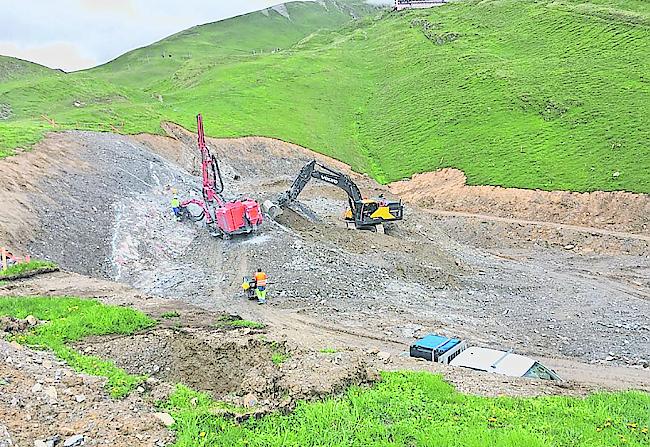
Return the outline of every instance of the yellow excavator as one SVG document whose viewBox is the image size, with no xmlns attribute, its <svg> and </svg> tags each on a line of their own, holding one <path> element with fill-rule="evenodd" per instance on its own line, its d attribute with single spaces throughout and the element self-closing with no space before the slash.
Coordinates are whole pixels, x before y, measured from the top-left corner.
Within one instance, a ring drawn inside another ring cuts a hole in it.
<svg viewBox="0 0 650 447">
<path fill-rule="evenodd" d="M 348 196 L 349 207 L 344 214 L 344 219 L 348 228 L 384 233 L 384 223 L 403 220 L 403 206 L 401 201 L 391 201 L 382 197 L 375 199 L 363 199 L 358 187 L 347 175 L 323 165 L 314 160 L 305 165 L 302 169 L 289 190 L 280 195 L 276 202 L 278 207 L 285 207 L 295 200 L 311 179 L 316 179 L 340 188 L 344 190 Z"/>
</svg>

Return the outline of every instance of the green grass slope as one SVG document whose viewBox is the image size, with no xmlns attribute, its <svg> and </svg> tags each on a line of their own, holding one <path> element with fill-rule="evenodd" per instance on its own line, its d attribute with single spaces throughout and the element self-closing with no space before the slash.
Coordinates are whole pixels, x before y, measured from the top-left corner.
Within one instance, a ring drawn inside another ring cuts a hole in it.
<svg viewBox="0 0 650 447">
<path fill-rule="evenodd" d="M 22 79 L 51 74 L 56 71 L 41 65 L 15 58 L 0 55 L 0 82 L 7 82 L 16 79 Z"/>
<path fill-rule="evenodd" d="M 150 46 L 130 52 L 105 65 L 90 70 L 66 74 L 55 70 L 33 71 L 27 76 L 0 77 L 0 112 L 3 106 L 11 111 L 8 118 L 0 116 L 0 157 L 14 154 L 17 148 L 27 149 L 40 140 L 48 130 L 77 129 L 104 131 L 161 133 L 160 124 L 161 119 L 174 119 L 172 114 L 165 115 L 168 87 L 181 90 L 201 82 L 202 73 L 224 64 L 236 62 L 245 63 L 252 59 L 262 58 L 276 49 L 284 49 L 318 30 L 339 27 L 353 19 L 376 13 L 377 9 L 360 0 L 323 0 L 318 3 L 310 2 L 293 2 L 282 8 L 271 9 L 189 29 Z M 0 68 L 6 63 L 16 73 L 28 63 L 11 58 L 1 57 Z"/>
<path fill-rule="evenodd" d="M 127 53 L 105 65 L 92 69 L 94 75 L 135 87 L 155 85 L 156 81 L 171 77 L 181 84 L 193 84 L 198 75 L 214 66 L 235 61 L 245 62 L 259 55 L 289 48 L 303 38 L 318 30 L 339 28 L 355 17 L 360 18 L 378 10 L 360 0 L 349 0 L 345 1 L 325 0 L 319 3 L 300 1 L 239 16 L 218 22 L 197 26 L 181 32 L 148 46 Z M 183 66 L 182 72 L 174 75 Z"/>
<path fill-rule="evenodd" d="M 291 20 L 272 11 L 267 18 L 262 12 L 192 29 L 87 72 L 0 82 L 0 102 L 12 105 L 14 117 L 0 122 L 0 149 L 9 152 L 15 147 L 29 145 L 51 126 L 40 115 L 55 119 L 62 128 L 107 128 L 109 123 L 121 132 L 159 132 L 159 121 L 171 120 L 193 129 L 196 112 L 205 114 L 207 132 L 213 136 L 262 135 L 284 139 L 335 157 L 385 183 L 447 166 L 464 170 L 470 183 L 551 190 L 622 190 L 650 193 L 650 3 L 640 0 L 466 0 L 431 9 L 398 13 L 360 14 L 362 19 L 345 23 L 339 12 L 324 26 L 322 5 L 300 3 L 287 6 Z M 305 24 L 299 32 L 283 34 L 300 22 Z"/>
<path fill-rule="evenodd" d="M 459 394 L 439 376 L 424 372 L 393 372 L 383 374 L 382 381 L 370 389 L 352 388 L 344 396 L 319 402 L 300 402 L 290 415 L 274 414 L 237 424 L 218 415 L 219 403 L 212 401 L 209 395 L 192 391 L 180 386 L 165 405 L 177 422 L 172 428 L 177 432 L 176 447 L 238 446 L 279 447 L 370 447 L 426 446 L 437 447 L 495 447 L 646 446 L 650 444 L 650 395 L 641 392 L 603 393 L 592 395 L 584 399 L 565 397 L 512 398 L 508 397 L 490 398 Z"/>
</svg>

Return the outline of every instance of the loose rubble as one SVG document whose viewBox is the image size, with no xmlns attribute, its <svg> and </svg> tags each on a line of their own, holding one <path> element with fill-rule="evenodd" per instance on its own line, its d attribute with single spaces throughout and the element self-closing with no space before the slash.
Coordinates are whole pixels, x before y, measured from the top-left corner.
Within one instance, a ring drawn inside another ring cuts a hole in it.
<svg viewBox="0 0 650 447">
<path fill-rule="evenodd" d="M 0 428 L 0 445 L 11 446 L 103 446 L 109 440 L 115 445 L 126 445 L 136 447 L 150 447 L 155 441 L 162 441 L 164 445 L 169 445 L 173 439 L 169 432 L 155 423 L 153 404 L 134 394 L 123 400 L 113 400 L 103 388 L 104 379 L 77 373 L 47 352 L 32 350 L 0 339 L 0 377 L 4 383 L 0 387 L 0 413 L 2 417 Z M 80 402 L 76 396 L 86 396 Z M 46 368 L 47 363 L 53 365 L 51 369 Z"/>
</svg>

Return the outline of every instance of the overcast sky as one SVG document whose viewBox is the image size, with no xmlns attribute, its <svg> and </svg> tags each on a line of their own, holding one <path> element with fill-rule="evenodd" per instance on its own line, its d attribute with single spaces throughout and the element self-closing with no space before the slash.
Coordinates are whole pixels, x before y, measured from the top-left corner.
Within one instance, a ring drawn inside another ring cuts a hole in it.
<svg viewBox="0 0 650 447">
<path fill-rule="evenodd" d="M 194 25 L 206 23 L 261 9 L 282 2 L 282 0 L 0 0 L 0 54 L 37 62 L 52 68 L 61 68 L 68 71 L 91 67 L 108 61 L 131 49 L 146 45 Z"/>
</svg>

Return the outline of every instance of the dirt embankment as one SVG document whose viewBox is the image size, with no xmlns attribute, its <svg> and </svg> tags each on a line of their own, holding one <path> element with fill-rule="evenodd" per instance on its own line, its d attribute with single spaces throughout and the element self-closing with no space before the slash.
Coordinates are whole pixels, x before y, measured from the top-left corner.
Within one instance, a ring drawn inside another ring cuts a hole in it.
<svg viewBox="0 0 650 447">
<path fill-rule="evenodd" d="M 47 177 L 63 183 L 72 181 L 76 173 L 88 169 L 88 164 L 76 157 L 77 147 L 73 141 L 61 134 L 50 134 L 44 141 L 40 143 L 30 152 L 0 160 L 0 171 L 2 175 L 1 193 L 2 209 L 0 213 L 0 245 L 5 244 L 10 245 L 17 250 L 23 250 L 34 238 L 39 226 L 37 211 L 38 206 L 47 207 L 50 201 L 35 201 L 36 197 L 47 198 L 50 193 L 42 180 Z"/>
<path fill-rule="evenodd" d="M 443 169 L 439 171 L 415 175 L 411 179 L 393 183 L 389 186 L 391 191 L 410 203 L 423 207 L 455 212 L 490 215 L 504 218 L 557 223 L 597 228 L 646 235 L 650 236 L 650 195 L 621 192 L 603 192 L 581 193 L 562 191 L 553 191 L 529 190 L 488 186 L 467 186 L 464 172 L 454 169 Z"/>
</svg>

